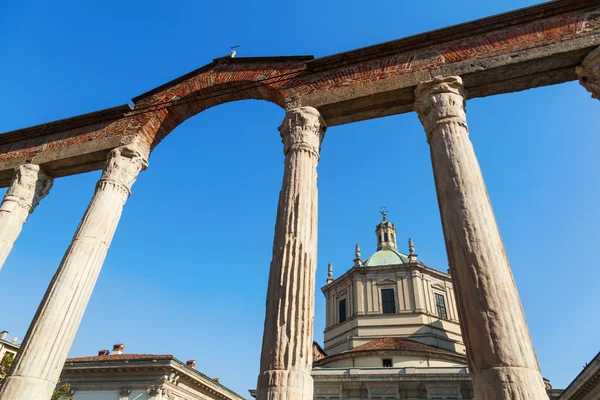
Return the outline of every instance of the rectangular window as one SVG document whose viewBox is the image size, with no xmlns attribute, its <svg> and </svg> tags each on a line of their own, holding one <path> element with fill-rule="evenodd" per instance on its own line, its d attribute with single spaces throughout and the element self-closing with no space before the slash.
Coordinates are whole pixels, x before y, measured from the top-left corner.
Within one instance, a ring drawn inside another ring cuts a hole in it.
<svg viewBox="0 0 600 400">
<path fill-rule="evenodd" d="M 346 321 L 347 316 L 346 303 L 346 299 L 343 299 L 339 301 L 339 323 L 342 323 Z"/>
<path fill-rule="evenodd" d="M 448 319 L 447 314 L 444 296 L 440 294 L 436 293 L 434 293 L 437 310 L 438 316 L 442 319 Z"/>
<path fill-rule="evenodd" d="M 384 314 L 391 313 L 395 313 L 396 311 L 395 301 L 394 294 L 394 290 L 392 289 L 382 289 L 381 292 L 382 304 L 383 312 Z"/>
<path fill-rule="evenodd" d="M 383 367 L 388 368 L 392 367 L 393 366 L 392 361 L 392 359 L 383 359 Z"/>
</svg>

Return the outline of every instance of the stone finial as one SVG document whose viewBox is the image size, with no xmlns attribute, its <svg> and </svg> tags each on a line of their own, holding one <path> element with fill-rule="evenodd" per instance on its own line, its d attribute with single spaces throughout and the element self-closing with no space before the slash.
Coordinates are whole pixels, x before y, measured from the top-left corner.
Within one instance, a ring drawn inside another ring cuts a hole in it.
<svg viewBox="0 0 600 400">
<path fill-rule="evenodd" d="M 329 284 L 333 282 L 334 281 L 333 276 L 333 270 L 332 263 L 329 263 L 328 266 L 328 271 L 327 284 Z"/>
<path fill-rule="evenodd" d="M 9 204 L 6 200 L 11 200 L 21 204 L 29 209 L 31 213 L 43 197 L 48 194 L 53 184 L 53 178 L 49 176 L 41 169 L 39 165 L 33 164 L 24 164 L 15 168 L 12 182 L 5 196 L 5 200 L 3 203 L 3 208 Z"/>
<path fill-rule="evenodd" d="M 416 262 L 417 260 L 417 256 L 418 256 L 415 252 L 415 247 L 412 238 L 409 238 L 408 244 L 409 246 L 409 262 Z"/>
<path fill-rule="evenodd" d="M 355 249 L 355 253 L 354 266 L 357 267 L 362 267 L 363 265 L 361 258 L 361 252 L 359 244 L 357 242 Z"/>
<path fill-rule="evenodd" d="M 287 112 L 282 125 L 279 128 L 284 146 L 284 154 L 287 155 L 288 153 L 301 150 L 308 151 L 313 154 L 318 158 L 320 153 L 320 148 L 327 126 L 325 121 L 317 109 L 311 107 L 301 107 L 292 109 Z"/>
<path fill-rule="evenodd" d="M 592 98 L 599 99 L 600 101 L 600 46 L 587 55 L 580 66 L 576 67 L 576 72 L 579 78 L 580 83 L 586 90 L 592 94 Z"/>
</svg>

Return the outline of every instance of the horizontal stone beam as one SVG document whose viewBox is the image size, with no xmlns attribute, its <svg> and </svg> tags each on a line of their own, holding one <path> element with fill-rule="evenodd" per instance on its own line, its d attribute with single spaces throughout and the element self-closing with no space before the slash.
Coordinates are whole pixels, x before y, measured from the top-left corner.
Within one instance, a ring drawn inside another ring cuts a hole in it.
<svg viewBox="0 0 600 400">
<path fill-rule="evenodd" d="M 288 109 L 304 106 L 316 107 L 331 126 L 413 111 L 415 85 L 438 76 L 462 76 L 468 99 L 523 90 L 577 80 L 575 70 L 589 52 L 600 46 L 600 5 L 597 0 L 558 0 L 365 48 L 316 59 L 310 56 L 234 58 L 222 57 L 207 65 L 134 98 L 135 108 L 126 105 L 6 133 L 0 135 L 0 188 L 9 185 L 14 167 L 26 162 L 38 163 L 51 175 L 57 177 L 100 169 L 110 149 L 142 140 L 152 149 L 184 120 L 208 108 L 227 102 L 248 99 L 260 99 L 272 102 Z"/>
</svg>

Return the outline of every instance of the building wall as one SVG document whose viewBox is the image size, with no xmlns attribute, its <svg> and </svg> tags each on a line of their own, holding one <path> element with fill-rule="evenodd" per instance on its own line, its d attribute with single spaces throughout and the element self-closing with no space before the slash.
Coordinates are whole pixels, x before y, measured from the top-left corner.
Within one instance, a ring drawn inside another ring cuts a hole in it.
<svg viewBox="0 0 600 400">
<path fill-rule="evenodd" d="M 388 336 L 404 337 L 465 355 L 465 349 L 460 329 L 454 291 L 450 277 L 446 274 L 414 264 L 378 267 L 356 267 L 332 283 L 322 289 L 326 298 L 326 328 L 324 334 L 324 350 L 330 355 L 334 355 L 371 341 Z M 392 314 L 382 314 L 381 289 L 393 289 L 396 313 Z M 441 319 L 434 298 L 435 293 L 442 295 L 445 301 L 447 318 Z M 340 323 L 339 306 L 342 299 L 346 299 L 346 307 L 347 321 Z"/>
</svg>

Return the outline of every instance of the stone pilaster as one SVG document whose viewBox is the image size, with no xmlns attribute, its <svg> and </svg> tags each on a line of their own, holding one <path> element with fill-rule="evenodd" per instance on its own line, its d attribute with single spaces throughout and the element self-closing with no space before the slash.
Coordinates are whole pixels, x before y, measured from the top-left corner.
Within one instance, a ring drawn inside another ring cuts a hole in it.
<svg viewBox="0 0 600 400">
<path fill-rule="evenodd" d="M 40 201 L 48 194 L 53 184 L 53 178 L 46 175 L 39 165 L 31 164 L 24 164 L 14 169 L 13 179 L 9 188 L 0 206 L 0 269 L 1 269 L 22 229 L 24 223 Z"/>
<path fill-rule="evenodd" d="M 101 177 L 97 184 L 95 192 L 69 247 L 41 303 L 0 393 L 0 400 L 46 400 L 50 399 L 77 331 L 119 221 L 125 203 L 130 194 L 130 190 L 139 172 L 147 166 L 146 159 L 134 147 L 124 146 L 110 151 Z"/>
<path fill-rule="evenodd" d="M 581 66 L 576 67 L 576 72 L 579 78 L 579 82 L 584 86 L 586 90 L 592 94 L 592 98 L 599 99 L 600 101 L 600 46 L 587 55 L 585 59 L 583 60 Z"/>
<path fill-rule="evenodd" d="M 302 107 L 288 111 L 280 130 L 284 145 L 285 162 L 282 189 L 280 193 L 271 266 L 268 286 L 265 323 L 257 395 L 257 400 L 313 400 L 313 382 L 311 377 L 315 280 L 317 257 L 317 166 L 319 159 L 320 147 L 326 127 L 324 120 L 316 109 L 309 107 Z"/>
<path fill-rule="evenodd" d="M 416 90 L 415 108 L 425 129 L 429 143 L 436 187 L 447 251 L 457 298 L 460 320 L 476 397 L 479 400 L 536 400 L 548 399 L 544 386 L 517 290 L 477 159 L 468 136 L 462 80 L 458 77 L 438 78 L 419 84 Z"/>
</svg>

